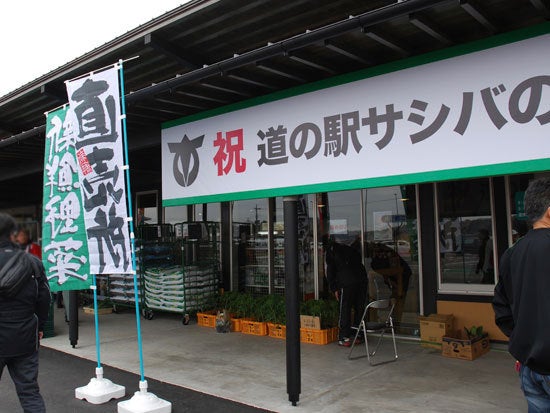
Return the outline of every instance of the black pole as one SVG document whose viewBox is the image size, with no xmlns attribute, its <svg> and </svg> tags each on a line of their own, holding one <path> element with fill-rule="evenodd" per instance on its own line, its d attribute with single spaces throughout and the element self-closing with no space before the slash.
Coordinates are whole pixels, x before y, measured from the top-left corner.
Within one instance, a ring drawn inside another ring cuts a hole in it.
<svg viewBox="0 0 550 413">
<path fill-rule="evenodd" d="M 69 293 L 69 335 L 70 343 L 73 348 L 77 345 L 78 339 L 78 290 L 70 290 Z"/>
<path fill-rule="evenodd" d="M 287 392 L 289 396 L 289 400 L 294 407 L 299 400 L 299 396 L 301 392 L 301 375 L 300 342 L 299 299 L 299 275 L 298 242 L 297 196 L 284 197 L 283 201 L 284 205 L 284 223 L 285 245 L 284 249 L 285 259 L 285 288 L 286 310 L 286 360 L 287 382 Z"/>
</svg>

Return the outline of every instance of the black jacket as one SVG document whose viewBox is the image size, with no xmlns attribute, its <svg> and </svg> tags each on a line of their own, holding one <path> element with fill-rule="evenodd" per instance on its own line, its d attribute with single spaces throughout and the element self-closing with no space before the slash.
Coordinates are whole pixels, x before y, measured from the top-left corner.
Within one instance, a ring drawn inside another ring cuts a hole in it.
<svg viewBox="0 0 550 413">
<path fill-rule="evenodd" d="M 360 253 L 352 247 L 346 245 L 335 243 L 331 243 L 326 252 L 326 274 L 330 290 L 334 292 L 342 288 L 351 287 L 367 283 L 368 279 L 366 271 L 361 259 Z"/>
<path fill-rule="evenodd" d="M 501 258 L 499 268 L 499 281 L 495 288 L 495 294 L 493 300 L 493 306 L 495 313 L 495 322 L 502 332 L 509 337 L 509 351 L 518 360 L 539 374 L 550 375 L 550 229 L 535 229 L 530 231 L 505 252 Z"/>
<path fill-rule="evenodd" d="M 38 331 L 42 331 L 47 320 L 50 307 L 50 291 L 41 261 L 31 254 L 26 254 L 26 258 L 34 260 L 39 270 L 39 274 L 33 274 L 25 283 L 17 294 L 13 297 L 7 297 L 0 295 L 0 357 L 10 357 L 30 354 L 37 350 L 39 344 Z M 0 268 L 2 268 L 8 260 L 18 249 L 17 245 L 4 241 L 0 246 Z"/>
</svg>

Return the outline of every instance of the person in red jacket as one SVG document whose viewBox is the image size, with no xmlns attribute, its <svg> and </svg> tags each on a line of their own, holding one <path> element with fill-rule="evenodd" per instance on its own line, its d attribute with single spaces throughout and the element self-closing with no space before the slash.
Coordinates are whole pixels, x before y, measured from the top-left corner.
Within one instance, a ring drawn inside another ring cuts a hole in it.
<svg viewBox="0 0 550 413">
<path fill-rule="evenodd" d="M 33 242 L 30 236 L 28 229 L 20 227 L 18 231 L 15 236 L 15 242 L 23 249 L 27 252 L 41 259 L 42 257 L 41 246 Z"/>
</svg>

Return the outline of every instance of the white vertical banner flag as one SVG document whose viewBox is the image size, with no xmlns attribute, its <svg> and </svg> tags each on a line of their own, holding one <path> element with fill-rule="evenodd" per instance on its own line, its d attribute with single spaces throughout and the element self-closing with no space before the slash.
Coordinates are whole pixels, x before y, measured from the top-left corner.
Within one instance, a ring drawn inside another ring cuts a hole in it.
<svg viewBox="0 0 550 413">
<path fill-rule="evenodd" d="M 126 193 L 124 175 L 123 139 L 121 127 L 118 67 L 113 68 L 66 82 L 70 107 L 69 116 L 72 116 L 75 127 L 75 145 L 84 211 L 84 221 L 88 240 L 90 268 L 91 274 L 132 273 L 131 252 L 127 216 Z"/>
</svg>

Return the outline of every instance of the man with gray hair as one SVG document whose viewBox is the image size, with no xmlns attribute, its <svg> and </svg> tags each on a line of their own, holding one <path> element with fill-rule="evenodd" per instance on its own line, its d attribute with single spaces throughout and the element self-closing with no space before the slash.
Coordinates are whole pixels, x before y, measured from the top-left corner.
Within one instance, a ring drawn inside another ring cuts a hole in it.
<svg viewBox="0 0 550 413">
<path fill-rule="evenodd" d="M 21 250 L 11 239 L 17 227 L 15 221 L 10 215 L 0 212 L 0 378 L 6 366 L 16 388 L 20 403 L 25 413 L 45 413 L 45 405 L 38 386 L 39 341 L 42 337 L 45 323 L 47 321 L 50 304 L 50 292 L 42 263 L 38 258 Z"/>
<path fill-rule="evenodd" d="M 550 233 L 550 178 L 541 178 L 531 182 L 526 190 L 524 200 L 525 212 L 532 225 L 532 229 L 504 253 L 500 259 L 498 283 L 495 288 L 493 303 L 496 324 L 509 339 L 509 351 L 520 364 L 520 374 L 521 386 L 527 401 L 529 413 L 538 412 L 550 412 Z"/>
</svg>

